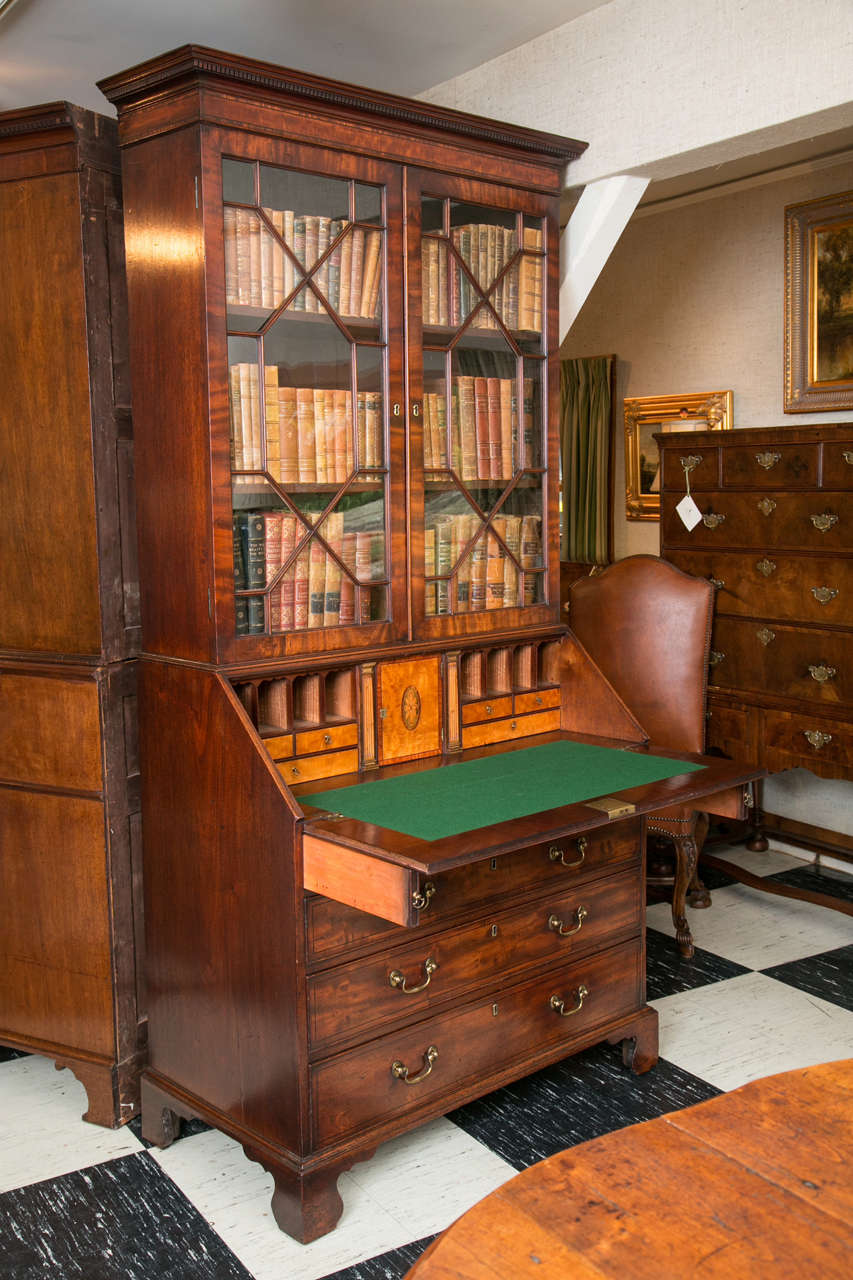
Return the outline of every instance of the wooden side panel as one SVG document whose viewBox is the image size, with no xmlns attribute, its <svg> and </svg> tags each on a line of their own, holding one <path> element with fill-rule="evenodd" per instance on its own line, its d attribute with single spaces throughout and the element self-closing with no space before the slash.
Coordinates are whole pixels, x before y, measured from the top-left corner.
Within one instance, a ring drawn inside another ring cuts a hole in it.
<svg viewBox="0 0 853 1280">
<path fill-rule="evenodd" d="M 189 667 L 142 661 L 139 706 L 145 869 L 146 966 L 151 1064 L 158 1075 L 206 1101 L 240 1125 L 263 1134 L 270 1143 L 300 1150 L 300 1058 L 304 1015 L 298 1007 L 303 949 L 301 866 L 296 873 L 296 814 L 270 759 L 253 735 L 248 719 L 231 688 L 216 674 Z"/>
<path fill-rule="evenodd" d="M 0 898 L 6 906 L 0 936 L 0 1035 L 39 1040 L 104 1056 L 114 1055 L 109 913 L 103 807 L 97 799 L 34 793 L 0 786 Z"/>
<path fill-rule="evenodd" d="M 66 679 L 14 673 L 8 669 L 0 672 L 0 699 L 4 711 L 0 719 L 0 778 L 4 781 L 96 793 L 102 790 L 102 767 L 98 686 L 94 680 Z"/>
<path fill-rule="evenodd" d="M 412 904 L 417 878 L 410 870 L 331 842 L 306 834 L 303 839 L 303 882 L 306 889 L 400 925 L 413 925 L 417 923 L 417 915 Z"/>
<path fill-rule="evenodd" d="M 12 649 L 53 653 L 98 655 L 101 635 L 81 233 L 81 213 L 77 175 L 72 173 L 4 184 L 0 198 L 0 260 L 3 264 L 3 301 L 0 311 L 0 349 L 3 353 L 3 392 L 0 402 L 3 465 L 0 469 L 0 543 L 4 548 L 2 586 L 0 593 L 0 645 Z"/>
<path fill-rule="evenodd" d="M 197 427 L 209 418 L 205 313 L 203 224 L 195 187 L 200 178 L 199 138 L 194 129 L 158 139 L 123 153 L 124 208 L 131 210 L 126 240 L 138 514 L 142 626 L 146 650 L 204 660 L 211 656 L 212 610 L 208 589 L 212 584 L 211 557 L 210 468 L 207 433 Z"/>
<path fill-rule="evenodd" d="M 568 732 L 640 742 L 647 741 L 647 734 L 577 639 L 570 632 L 563 640 L 560 658 L 561 665 L 560 676 L 563 695 L 561 728 Z"/>
</svg>

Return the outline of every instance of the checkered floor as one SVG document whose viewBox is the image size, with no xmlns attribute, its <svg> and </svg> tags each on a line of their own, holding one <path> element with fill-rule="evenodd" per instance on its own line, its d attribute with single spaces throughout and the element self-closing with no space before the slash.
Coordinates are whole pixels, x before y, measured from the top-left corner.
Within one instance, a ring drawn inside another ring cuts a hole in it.
<svg viewBox="0 0 853 1280">
<path fill-rule="evenodd" d="M 345 1210 L 338 1229 L 307 1248 L 278 1232 L 269 1211 L 272 1180 L 231 1141 L 197 1123 L 167 1150 L 146 1149 L 137 1122 L 114 1133 L 81 1122 L 85 1093 L 68 1071 L 56 1072 L 51 1061 L 0 1049 L 0 1276 L 25 1280 L 290 1280 L 392 1280 L 402 1277 L 436 1233 L 517 1171 L 567 1146 L 727 1091 L 758 1076 L 853 1055 L 853 920 L 850 916 L 750 890 L 708 872 L 714 907 L 689 915 L 698 949 L 693 963 L 677 958 L 666 904 L 649 908 L 648 997 L 660 1014 L 660 1064 L 641 1078 L 623 1070 L 618 1049 L 597 1046 L 383 1146 L 375 1157 L 340 1178 Z M 737 850 L 722 853 L 758 874 L 853 900 L 853 875 L 814 868 L 783 853 L 752 854 Z"/>
</svg>

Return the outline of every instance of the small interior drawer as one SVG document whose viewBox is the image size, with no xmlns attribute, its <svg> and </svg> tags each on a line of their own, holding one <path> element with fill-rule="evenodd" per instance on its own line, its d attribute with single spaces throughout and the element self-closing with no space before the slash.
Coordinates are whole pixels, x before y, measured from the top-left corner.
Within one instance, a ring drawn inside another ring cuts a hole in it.
<svg viewBox="0 0 853 1280">
<path fill-rule="evenodd" d="M 462 721 L 464 725 L 476 723 L 511 715 L 513 709 L 511 695 L 503 695 L 497 697 L 482 699 L 472 702 L 464 703 L 462 707 Z"/>
<path fill-rule="evenodd" d="M 514 717 L 507 716 L 492 723 L 473 724 L 465 727 L 462 734 L 463 749 L 472 748 L 503 741 L 509 741 L 559 729 L 560 725 L 560 712 L 559 707 L 534 714 Z"/>
<path fill-rule="evenodd" d="M 276 766 L 287 783 L 299 783 L 328 778 L 350 773 L 355 773 L 358 769 L 358 749 L 352 749 L 285 761 Z"/>
<path fill-rule="evenodd" d="M 554 688 L 537 690 L 523 693 L 516 693 L 514 701 L 514 711 L 518 714 L 534 713 L 543 710 L 560 706 L 560 688 Z"/>
<path fill-rule="evenodd" d="M 326 750 L 358 745 L 358 727 L 356 722 L 338 725 L 329 725 L 318 729 L 299 732 L 295 734 L 295 754 L 299 755 L 310 754 Z"/>
</svg>

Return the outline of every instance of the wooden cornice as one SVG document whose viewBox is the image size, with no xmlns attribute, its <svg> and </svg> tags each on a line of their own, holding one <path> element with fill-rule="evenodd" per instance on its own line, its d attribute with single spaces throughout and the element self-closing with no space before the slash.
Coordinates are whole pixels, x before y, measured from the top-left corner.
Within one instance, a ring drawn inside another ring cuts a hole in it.
<svg viewBox="0 0 853 1280">
<path fill-rule="evenodd" d="M 107 99 L 120 108 L 135 105 L 147 98 L 169 91 L 216 81 L 239 85 L 291 101 L 299 100 L 328 108 L 380 119 L 416 129 L 425 128 L 489 146 L 529 153 L 558 167 L 581 155 L 588 144 L 577 140 L 464 113 L 396 95 L 365 88 L 195 45 L 187 45 L 97 82 Z"/>
<path fill-rule="evenodd" d="M 66 146 L 73 148 L 74 161 L 67 166 L 72 169 L 85 165 L 118 173 L 117 123 L 112 119 L 64 101 L 57 101 L 4 112 L 0 112 L 0 156 L 23 153 Z"/>
</svg>

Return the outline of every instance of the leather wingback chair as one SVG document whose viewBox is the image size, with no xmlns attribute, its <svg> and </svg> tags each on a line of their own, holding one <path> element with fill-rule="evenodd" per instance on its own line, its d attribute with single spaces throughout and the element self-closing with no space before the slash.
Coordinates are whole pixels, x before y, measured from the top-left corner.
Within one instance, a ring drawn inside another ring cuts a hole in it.
<svg viewBox="0 0 853 1280">
<path fill-rule="evenodd" d="M 614 563 L 599 574 L 573 582 L 569 594 L 569 623 L 574 634 L 646 732 L 653 747 L 702 754 L 705 743 L 705 710 L 714 589 L 709 581 L 691 576 L 665 561 L 651 555 L 635 555 Z M 688 885 L 695 882 L 698 851 L 696 836 L 698 813 L 686 806 L 676 806 L 648 815 L 647 830 L 666 836 L 674 844 L 676 861 L 672 908 L 678 948 L 686 958 L 693 955 L 692 938 L 685 914 Z"/>
</svg>

